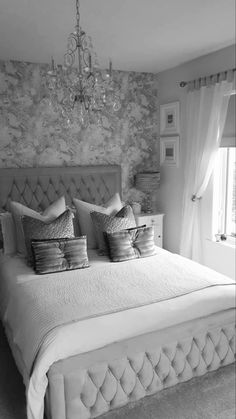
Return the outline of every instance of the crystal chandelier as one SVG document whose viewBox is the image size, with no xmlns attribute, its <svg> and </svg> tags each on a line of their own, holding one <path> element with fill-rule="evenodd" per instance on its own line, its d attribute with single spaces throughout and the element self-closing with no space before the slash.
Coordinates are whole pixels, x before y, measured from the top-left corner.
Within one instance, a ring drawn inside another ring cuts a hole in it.
<svg viewBox="0 0 236 419">
<path fill-rule="evenodd" d="M 87 36 L 80 26 L 80 7 L 79 0 L 76 0 L 76 22 L 75 31 L 69 35 L 67 45 L 67 50 L 64 56 L 64 65 L 55 66 L 53 58 L 52 59 L 51 69 L 47 72 L 47 84 L 50 94 L 50 102 L 55 110 L 61 113 L 66 119 L 69 124 L 76 121 L 83 126 L 87 126 L 92 119 L 105 107 L 114 111 L 120 110 L 120 104 L 116 89 L 115 83 L 112 77 L 112 62 L 109 63 L 109 70 L 105 71 L 99 71 L 98 60 L 95 52 L 94 54 L 91 38 Z"/>
</svg>

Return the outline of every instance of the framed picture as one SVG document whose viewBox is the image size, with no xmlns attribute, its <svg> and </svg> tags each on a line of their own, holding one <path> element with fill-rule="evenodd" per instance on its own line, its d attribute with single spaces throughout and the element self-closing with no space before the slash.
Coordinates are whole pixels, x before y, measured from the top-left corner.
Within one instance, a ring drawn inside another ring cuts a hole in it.
<svg viewBox="0 0 236 419">
<path fill-rule="evenodd" d="M 161 137 L 160 140 L 160 164 L 162 165 L 179 167 L 179 136 L 174 136 L 172 137 Z"/>
<path fill-rule="evenodd" d="M 173 102 L 166 104 L 160 105 L 160 134 L 163 135 L 175 134 L 179 134 L 179 102 Z"/>
</svg>

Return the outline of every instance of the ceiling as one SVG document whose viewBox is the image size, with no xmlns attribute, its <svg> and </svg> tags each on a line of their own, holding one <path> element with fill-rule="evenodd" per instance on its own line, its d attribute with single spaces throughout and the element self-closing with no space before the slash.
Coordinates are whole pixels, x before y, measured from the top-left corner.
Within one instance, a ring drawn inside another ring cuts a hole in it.
<svg viewBox="0 0 236 419">
<path fill-rule="evenodd" d="M 86 33 L 92 37 L 94 48 L 97 53 L 101 68 L 106 68 L 110 56 L 114 69 L 152 72 L 156 73 L 235 43 L 235 0 L 80 0 L 81 24 Z M 66 45 L 67 35 L 74 30 L 75 22 L 75 0 L 0 0 L 0 59 L 5 60 L 11 59 L 34 62 L 49 62 L 52 54 L 57 63 L 62 63 Z"/>
</svg>

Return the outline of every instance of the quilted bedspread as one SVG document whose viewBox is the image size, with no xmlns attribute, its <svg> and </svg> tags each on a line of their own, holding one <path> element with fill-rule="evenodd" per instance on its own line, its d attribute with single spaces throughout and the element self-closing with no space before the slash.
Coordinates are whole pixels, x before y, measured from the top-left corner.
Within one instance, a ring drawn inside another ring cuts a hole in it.
<svg viewBox="0 0 236 419">
<path fill-rule="evenodd" d="M 212 291 L 223 286 L 228 289 L 230 285 L 236 284 L 230 279 L 196 263 L 158 248 L 155 256 L 147 258 L 118 263 L 109 263 L 106 258 L 100 258 L 102 262 L 94 263 L 92 259 L 90 268 L 45 275 L 35 275 L 31 268 L 27 267 L 24 262 L 16 258 L 3 262 L 0 267 L 5 281 L 0 282 L 0 289 L 3 299 L 1 310 L 5 322 L 11 330 L 12 338 L 20 351 L 25 370 L 25 379 L 27 386 L 27 411 L 29 419 L 43 419 L 43 402 L 47 384 L 47 372 L 50 366 L 59 359 L 74 355 L 78 346 L 83 345 L 83 337 L 78 331 L 68 340 L 69 333 L 64 330 L 71 325 L 79 326 L 88 321 L 110 317 L 126 310 L 129 315 L 132 309 L 153 307 L 169 301 L 177 301 L 179 296 L 194 295 L 200 290 L 212 288 Z M 217 297 L 213 299 L 223 310 L 232 307 L 233 296 L 226 299 L 228 303 L 222 298 L 222 305 Z M 154 316 L 142 315 L 144 325 L 152 320 Z M 164 316 L 162 323 L 169 315 L 178 319 L 178 313 L 167 312 Z M 18 273 L 13 281 L 13 274 L 6 275 L 7 267 Z M 100 331 L 89 332 L 87 323 L 84 338 L 88 335 L 92 336 Z M 137 314 L 135 313 L 130 325 L 137 323 Z M 194 310 L 200 312 L 199 303 Z M 117 341 L 113 336 L 112 341 Z"/>
<path fill-rule="evenodd" d="M 14 289 L 5 316 L 8 320 L 12 331 L 18 331 L 14 339 L 21 351 L 24 362 L 30 374 L 35 358 L 44 338 L 52 329 L 69 323 L 146 305 L 173 298 L 205 288 L 219 285 L 232 284 L 232 280 L 198 264 L 174 254 L 167 252 L 162 252 L 155 256 L 147 258 L 119 263 L 105 263 L 95 269 L 91 264 L 90 268 L 39 276 L 35 276 L 34 280 L 25 281 Z"/>
</svg>

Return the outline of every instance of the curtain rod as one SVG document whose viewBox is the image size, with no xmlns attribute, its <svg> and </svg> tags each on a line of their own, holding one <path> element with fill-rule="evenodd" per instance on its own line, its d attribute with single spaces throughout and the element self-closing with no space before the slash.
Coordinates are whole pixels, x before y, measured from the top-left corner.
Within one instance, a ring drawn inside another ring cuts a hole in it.
<svg viewBox="0 0 236 419">
<path fill-rule="evenodd" d="M 215 74 L 208 75 L 210 76 L 200 77 L 197 79 L 189 81 L 183 81 L 179 82 L 179 86 L 182 88 L 187 86 L 188 84 L 193 83 L 197 81 L 201 81 L 202 79 L 206 78 L 221 77 L 219 76 L 223 73 L 227 73 L 231 71 L 234 72 L 236 71 L 236 68 L 234 68 L 230 70 L 226 70 Z"/>
</svg>

